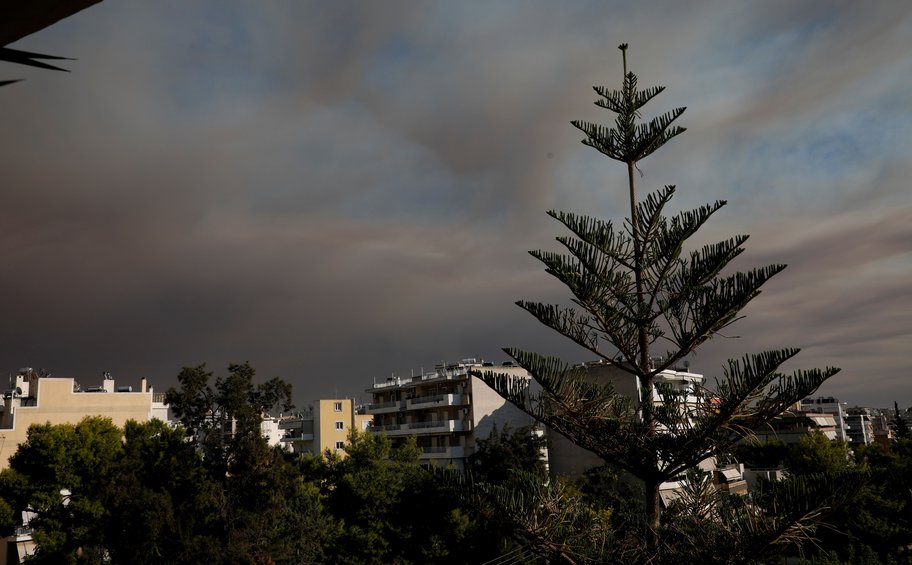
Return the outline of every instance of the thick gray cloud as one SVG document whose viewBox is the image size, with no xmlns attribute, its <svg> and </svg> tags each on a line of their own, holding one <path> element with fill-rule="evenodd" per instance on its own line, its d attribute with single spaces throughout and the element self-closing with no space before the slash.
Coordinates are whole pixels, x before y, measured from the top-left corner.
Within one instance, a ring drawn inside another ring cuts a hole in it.
<svg viewBox="0 0 912 565">
<path fill-rule="evenodd" d="M 900 4 L 695 2 L 638 4 L 590 2 L 418 3 L 179 1 L 105 2 L 18 43 L 18 47 L 77 57 L 70 74 L 15 68 L 28 81 L 0 90 L 4 126 L 0 134 L 0 294 L 3 298 L 0 363 L 10 370 L 27 364 L 90 381 L 107 369 L 123 380 L 149 376 L 160 390 L 171 384 L 180 366 L 206 361 L 218 371 L 230 361 L 250 360 L 265 376 L 278 374 L 294 382 L 300 402 L 330 395 L 359 396 L 372 380 L 471 355 L 503 359 L 499 347 L 516 345 L 585 360 L 586 355 L 545 330 L 512 304 L 517 299 L 561 300 L 564 294 L 525 251 L 550 246 L 559 230 L 542 212 L 557 207 L 621 219 L 626 208 L 623 169 L 580 145 L 573 118 L 608 121 L 610 116 L 593 106 L 592 84 L 616 85 L 621 74 L 617 43 L 630 42 L 630 62 L 644 83 L 669 87 L 652 105 L 656 112 L 685 104 L 688 133 L 642 164 L 644 191 L 677 183 L 681 208 L 717 199 L 731 201 L 702 236 L 706 241 L 740 231 L 753 235 L 739 267 L 778 261 L 791 264 L 749 309 L 749 317 L 698 355 L 693 366 L 712 376 L 726 356 L 783 344 L 804 347 L 796 366 L 837 365 L 845 370 L 823 389 L 855 404 L 912 403 L 904 353 L 912 337 L 910 161 L 912 154 L 912 10 Z"/>
</svg>

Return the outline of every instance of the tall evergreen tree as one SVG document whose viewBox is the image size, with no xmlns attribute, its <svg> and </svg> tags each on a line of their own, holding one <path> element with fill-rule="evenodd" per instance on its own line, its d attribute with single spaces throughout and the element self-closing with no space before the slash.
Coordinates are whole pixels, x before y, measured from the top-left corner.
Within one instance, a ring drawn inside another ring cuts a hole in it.
<svg viewBox="0 0 912 565">
<path fill-rule="evenodd" d="M 741 317 L 740 312 L 785 265 L 775 264 L 737 273 L 724 270 L 741 252 L 748 236 L 739 235 L 686 252 L 687 242 L 725 202 L 720 201 L 669 217 L 664 212 L 676 190 L 669 185 L 641 199 L 637 192 L 638 164 L 685 130 L 676 123 L 685 110 L 679 107 L 643 123 L 640 110 L 665 89 L 659 86 L 639 89 L 637 75 L 627 70 L 627 44 L 622 45 L 624 79 L 620 91 L 596 86 L 596 105 L 617 114 L 612 127 L 578 120 L 571 123 L 586 135 L 582 142 L 626 167 L 631 216 L 620 227 L 601 219 L 559 211 L 547 212 L 574 235 L 557 237 L 565 252 L 531 251 L 572 294 L 572 307 L 525 301 L 516 303 L 543 323 L 636 380 L 638 396 L 632 399 L 616 393 L 611 385 L 594 382 L 584 369 L 554 358 L 511 348 L 505 349 L 542 387 L 534 393 L 523 379 L 490 372 L 480 374 L 491 387 L 554 431 L 637 477 L 644 485 L 646 517 L 646 548 L 657 549 L 661 522 L 659 486 L 708 458 L 725 450 L 815 390 L 839 370 L 835 368 L 802 370 L 786 375 L 777 368 L 800 351 L 794 348 L 766 351 L 729 361 L 715 385 L 687 392 L 677 391 L 662 380 L 662 375 Z"/>
</svg>

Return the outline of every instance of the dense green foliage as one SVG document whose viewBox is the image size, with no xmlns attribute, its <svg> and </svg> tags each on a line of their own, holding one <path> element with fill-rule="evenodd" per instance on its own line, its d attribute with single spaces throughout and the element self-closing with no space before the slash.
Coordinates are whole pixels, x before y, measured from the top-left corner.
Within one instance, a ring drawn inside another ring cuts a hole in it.
<svg viewBox="0 0 912 565">
<path fill-rule="evenodd" d="M 32 561 L 51 563 L 92 563 L 108 561 L 115 563 L 303 563 L 324 561 L 324 550 L 338 534 L 338 524 L 323 508 L 323 497 L 316 485 L 307 482 L 282 453 L 268 446 L 260 431 L 261 416 L 267 408 L 289 406 L 291 387 L 277 378 L 255 386 L 253 369 L 247 365 L 231 365 L 228 377 L 217 379 L 214 389 L 208 382 L 211 376 L 203 367 L 185 368 L 179 378 L 183 389 L 171 389 L 167 394 L 185 427 L 173 429 L 161 421 L 129 422 L 120 430 L 107 419 L 90 417 L 77 424 L 33 426 L 0 478 L 1 497 L 17 512 L 28 509 L 36 514 L 30 523 L 38 550 Z"/>
<path fill-rule="evenodd" d="M 115 475 L 115 467 L 123 452 L 121 441 L 122 432 L 105 418 L 87 418 L 76 425 L 34 425 L 28 430 L 27 440 L 10 459 L 10 467 L 0 475 L 0 483 L 4 497 L 18 512 L 30 508 L 36 515 L 31 524 L 35 528 L 34 539 L 42 549 L 33 562 L 40 563 L 75 563 L 78 553 L 83 561 L 94 562 L 103 556 L 105 528 L 114 518 L 105 502 L 106 488 Z"/>
<path fill-rule="evenodd" d="M 28 509 L 36 516 L 29 522 L 39 551 L 30 560 L 36 563 L 194 564 L 339 563 L 472 563 L 496 558 L 518 546 L 510 531 L 490 516 L 477 515 L 466 507 L 437 476 L 417 465 L 420 452 L 413 439 L 394 451 L 387 437 L 352 431 L 344 458 L 328 452 L 320 456 L 299 456 L 268 446 L 260 431 L 260 416 L 272 406 L 287 408 L 291 391 L 287 383 L 277 379 L 255 385 L 253 368 L 246 364 L 229 366 L 229 374 L 211 384 L 213 375 L 202 366 L 185 368 L 179 376 L 180 387 L 166 393 L 183 425 L 174 429 L 162 421 L 128 422 L 122 430 L 106 418 L 90 417 L 77 424 L 34 426 L 0 478 L 0 533 L 9 534 L 21 521 L 21 511 Z M 536 452 L 542 445 L 530 435 L 506 433 L 502 438 L 520 454 L 536 453 L 534 462 L 520 456 L 505 468 L 541 465 Z M 505 469 L 497 457 L 479 467 Z"/>
<path fill-rule="evenodd" d="M 808 563 L 836 565 L 894 563 L 909 563 L 909 551 L 902 548 L 912 544 L 912 441 L 905 439 L 896 440 L 887 448 L 874 444 L 849 450 L 844 442 L 827 440 L 820 432 L 806 436 L 798 445 L 787 445 L 781 442 L 769 442 L 758 445 L 740 446 L 735 455 L 745 462 L 771 468 L 779 467 L 787 470 L 792 476 L 805 477 L 823 473 L 831 474 L 853 469 L 866 473 L 868 478 L 862 488 L 858 490 L 848 502 L 835 510 L 827 519 L 828 527 L 818 530 L 815 543 L 805 543 L 801 549 Z"/>
<path fill-rule="evenodd" d="M 465 562 L 484 531 L 467 515 L 447 489 L 438 483 L 433 475 L 418 465 L 419 450 L 413 438 L 393 451 L 390 440 L 386 436 L 352 431 L 346 448 L 347 456 L 342 459 L 330 454 L 308 461 L 304 465 L 314 479 L 318 479 L 329 511 L 341 525 L 341 531 L 333 546 L 333 561 L 341 563 L 428 563 Z"/>
<path fill-rule="evenodd" d="M 508 424 L 501 428 L 494 425 L 488 439 L 477 439 L 475 450 L 468 458 L 468 467 L 478 480 L 493 483 L 504 483 L 512 479 L 515 471 L 522 471 L 540 476 L 544 479 L 547 474 L 543 454 L 547 443 L 544 435 L 538 435 L 530 425 L 513 430 Z"/>
<path fill-rule="evenodd" d="M 600 563 L 636 562 L 639 541 L 628 534 L 644 522 L 640 485 L 623 479 L 616 467 L 593 469 L 573 484 L 558 480 L 543 484 L 539 440 L 525 429 L 493 431 L 473 460 L 473 470 L 484 481 L 471 485 L 477 501 L 454 495 L 451 483 L 417 465 L 419 452 L 412 441 L 394 452 L 386 436 L 353 432 L 346 456 L 296 456 L 264 446 L 266 441 L 240 443 L 231 458 L 248 463 L 234 467 L 237 475 L 212 474 L 199 445 L 181 428 L 171 428 L 161 421 L 129 422 L 122 431 L 103 418 L 88 418 L 76 425 L 36 425 L 0 477 L 0 525 L 8 534 L 24 508 L 37 513 L 31 524 L 39 548 L 34 563 L 480 563 L 506 556 L 520 562 L 542 562 L 551 555 L 576 556 L 578 562 L 597 554 Z M 851 501 L 830 516 L 831 528 L 816 531 L 816 543 L 805 543 L 801 549 L 808 562 L 838 565 L 853 563 L 904 563 L 899 547 L 912 542 L 912 441 L 898 441 L 888 449 L 870 446 L 851 452 L 843 445 L 812 434 L 796 447 L 778 443 L 738 447 L 737 457 L 756 465 L 787 468 L 795 477 L 827 477 L 852 468 L 866 469 L 869 479 Z M 661 533 L 668 544 L 686 545 L 694 562 L 704 563 L 749 562 L 753 556 L 731 543 L 730 531 L 702 515 L 710 505 L 717 516 L 737 516 L 749 499 L 716 493 L 707 488 L 706 475 L 692 474 L 686 497 L 666 510 Z M 763 504 L 780 502 L 790 483 L 763 485 L 752 497 Z M 508 483 L 536 493 L 518 501 Z M 828 495 L 832 484 L 821 478 L 818 494 Z"/>
</svg>

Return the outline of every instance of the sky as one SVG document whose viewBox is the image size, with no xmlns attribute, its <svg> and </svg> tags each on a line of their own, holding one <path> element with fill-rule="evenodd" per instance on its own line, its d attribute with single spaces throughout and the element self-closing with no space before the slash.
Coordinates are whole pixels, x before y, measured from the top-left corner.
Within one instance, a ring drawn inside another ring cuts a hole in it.
<svg viewBox="0 0 912 565">
<path fill-rule="evenodd" d="M 691 370 L 714 380 L 728 357 L 788 345 L 803 351 L 786 369 L 837 366 L 843 369 L 819 390 L 854 405 L 912 406 L 912 196 L 912 3 L 695 1 L 670 3 L 581 1 L 337 2 L 209 0 L 107 0 L 10 46 L 69 57 L 67 74 L 0 63 L 0 77 L 27 79 L 0 89 L 0 371 L 34 366 L 92 387 L 108 371 L 123 385 L 148 377 L 157 391 L 173 386 L 181 367 L 205 363 L 218 375 L 232 362 L 250 361 L 263 379 L 279 376 L 293 383 L 298 406 L 327 396 L 368 400 L 365 388 L 394 374 L 404 376 L 464 358 L 506 361 L 502 347 L 519 347 L 578 361 L 593 359 L 513 304 L 519 299 L 566 303 L 567 293 L 527 251 L 556 248 L 561 226 L 544 214 L 550 209 L 581 212 L 620 222 L 628 211 L 625 167 L 582 145 L 572 119 L 610 123 L 614 115 L 595 106 L 592 85 L 619 86 L 623 74 L 617 44 L 629 42 L 628 63 L 643 85 L 665 85 L 667 90 L 643 110 L 648 117 L 683 105 L 686 132 L 640 164 L 642 191 L 677 185 L 673 212 L 723 199 L 729 202 L 694 241 L 705 244 L 740 232 L 752 236 L 734 266 L 744 269 L 771 263 L 789 264 L 745 311 L 746 317 L 691 358 Z"/>
</svg>

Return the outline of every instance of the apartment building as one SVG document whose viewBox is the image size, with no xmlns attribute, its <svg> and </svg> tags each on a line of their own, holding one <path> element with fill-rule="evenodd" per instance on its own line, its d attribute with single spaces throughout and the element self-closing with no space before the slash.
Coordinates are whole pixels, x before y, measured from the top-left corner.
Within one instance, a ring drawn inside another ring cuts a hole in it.
<svg viewBox="0 0 912 565">
<path fill-rule="evenodd" d="M 875 432 L 873 422 L 875 416 L 873 412 L 870 408 L 856 406 L 847 410 L 845 416 L 847 427 L 848 442 L 854 446 L 867 445 L 874 442 Z"/>
<path fill-rule="evenodd" d="M 99 386 L 83 387 L 72 378 L 64 378 L 44 376 L 29 368 L 23 368 L 10 382 L 10 389 L 5 392 L 0 412 L 0 470 L 7 468 L 10 456 L 14 454 L 20 444 L 26 440 L 28 428 L 33 424 L 75 424 L 88 416 L 110 417 L 114 424 L 123 427 L 128 420 L 146 421 L 154 417 L 168 420 L 168 411 L 164 401 L 164 393 L 155 393 L 144 377 L 137 386 L 116 386 L 115 380 L 106 374 L 99 379 Z"/>
<path fill-rule="evenodd" d="M 344 455 L 344 447 L 351 429 L 366 430 L 370 424 L 372 417 L 362 412 L 352 399 L 323 399 L 314 402 L 310 407 L 297 416 L 282 419 L 279 423 L 279 428 L 283 433 L 280 440 L 286 449 L 294 453 L 322 454 L 328 451 Z"/>
<path fill-rule="evenodd" d="M 828 413 L 796 411 L 798 412 L 786 412 L 777 416 L 761 429 L 754 430 L 754 434 L 757 440 L 763 442 L 771 440 L 779 440 L 789 444 L 798 444 L 807 434 L 817 431 L 823 433 L 828 439 L 833 440 L 837 439 L 838 433 L 835 415 Z"/>
<path fill-rule="evenodd" d="M 440 363 L 433 371 L 405 378 L 393 376 L 366 389 L 372 396 L 372 402 L 365 407 L 365 412 L 373 417 L 373 425 L 367 429 L 373 433 L 384 433 L 392 440 L 394 447 L 414 435 L 422 452 L 420 459 L 423 463 L 464 468 L 465 460 L 473 453 L 477 440 L 488 438 L 495 426 L 499 429 L 508 426 L 513 429 L 534 425 L 535 421 L 524 412 L 505 400 L 480 379 L 472 375 L 471 371 L 490 371 L 530 378 L 525 370 L 511 363 L 495 364 L 468 358 L 456 363 Z"/>
<path fill-rule="evenodd" d="M 890 442 L 894 440 L 894 435 L 891 425 L 891 418 L 881 410 L 871 416 L 871 421 L 873 432 L 873 442 L 883 447 L 888 447 Z"/>
<path fill-rule="evenodd" d="M 819 413 L 832 414 L 836 423 L 836 440 L 849 442 L 849 426 L 846 420 L 846 404 L 833 397 L 821 397 L 814 398 L 807 398 L 801 401 L 800 406 L 800 410 L 804 412 L 814 412 Z"/>
</svg>

